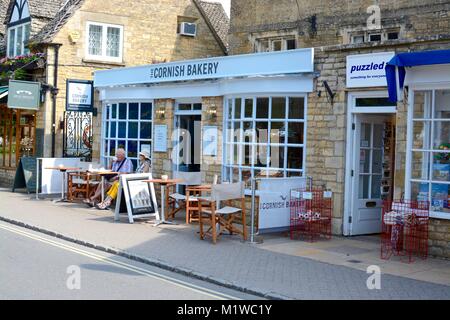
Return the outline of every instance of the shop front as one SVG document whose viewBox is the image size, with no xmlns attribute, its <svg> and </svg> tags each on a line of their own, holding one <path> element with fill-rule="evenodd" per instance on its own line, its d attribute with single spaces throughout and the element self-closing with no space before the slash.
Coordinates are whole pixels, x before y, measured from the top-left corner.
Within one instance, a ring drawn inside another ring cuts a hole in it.
<svg viewBox="0 0 450 320">
<path fill-rule="evenodd" d="M 436 50 L 434 51 L 420 51 L 396 54 L 389 61 L 386 68 L 389 100 L 397 105 L 396 111 L 395 138 L 395 149 L 392 169 L 394 176 L 392 199 L 397 202 L 414 203 L 418 202 L 429 204 L 429 213 L 430 219 L 426 237 L 428 241 L 430 253 L 435 256 L 450 257 L 450 159 L 450 50 Z"/>
<path fill-rule="evenodd" d="M 12 184 L 15 172 L 21 157 L 29 157 L 35 155 L 36 135 L 36 111 L 40 104 L 40 84 L 32 82 L 11 81 L 9 86 L 0 87 L 0 181 L 2 185 L 10 187 Z"/>
<path fill-rule="evenodd" d="M 404 170 L 404 180 L 401 185 L 404 189 L 404 198 L 419 201 L 429 201 L 431 207 L 430 217 L 442 220 L 450 220 L 450 74 L 450 50 L 440 50 L 438 51 L 430 51 L 398 54 L 390 62 L 388 68 L 388 76 L 391 99 L 403 102 L 407 108 L 406 127 L 406 158 Z"/>
<path fill-rule="evenodd" d="M 395 103 L 389 102 L 385 69 L 386 65 L 395 54 L 391 52 L 376 53 L 347 56 L 347 98 L 348 104 L 347 113 L 346 170 L 344 234 L 350 236 L 381 233 L 382 227 L 382 209 L 384 200 L 393 199 L 394 180 L 396 121 L 397 108 Z"/>
<path fill-rule="evenodd" d="M 245 181 L 249 190 L 252 177 L 292 177 L 305 176 L 306 142 L 308 94 L 314 91 L 314 52 L 311 48 L 284 52 L 253 54 L 169 63 L 95 72 L 94 86 L 99 90 L 103 110 L 102 143 L 101 161 L 107 166 L 118 148 L 124 148 L 131 159 L 136 163 L 139 151 L 150 151 L 152 155 L 153 171 L 156 176 L 181 171 L 202 172 L 204 182 L 212 182 L 215 174 L 225 181 Z"/>
</svg>

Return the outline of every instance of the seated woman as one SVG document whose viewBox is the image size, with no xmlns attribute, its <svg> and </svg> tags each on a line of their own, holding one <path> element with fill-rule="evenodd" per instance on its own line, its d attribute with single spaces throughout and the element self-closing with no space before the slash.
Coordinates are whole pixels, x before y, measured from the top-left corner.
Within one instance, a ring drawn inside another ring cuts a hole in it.
<svg viewBox="0 0 450 320">
<path fill-rule="evenodd" d="M 116 152 L 116 157 L 118 159 L 114 161 L 111 168 L 112 172 L 116 172 L 120 174 L 128 174 L 133 172 L 133 164 L 131 160 L 126 158 L 126 153 L 124 149 L 120 148 Z M 102 188 L 101 184 L 99 184 L 93 196 L 83 202 L 91 206 L 95 206 L 95 202 L 101 197 L 102 193 Z M 119 175 L 117 175 L 108 180 L 105 184 L 105 190 L 109 190 L 114 182 L 119 181 Z"/>
<path fill-rule="evenodd" d="M 108 210 L 112 203 L 117 197 L 120 183 L 119 180 L 118 180 L 113 183 L 107 194 L 108 195 L 106 199 L 95 207 L 100 210 Z M 148 152 L 144 151 L 139 153 L 139 158 L 140 164 L 136 171 L 136 173 L 150 173 L 151 171 L 151 164 L 150 155 Z"/>
</svg>

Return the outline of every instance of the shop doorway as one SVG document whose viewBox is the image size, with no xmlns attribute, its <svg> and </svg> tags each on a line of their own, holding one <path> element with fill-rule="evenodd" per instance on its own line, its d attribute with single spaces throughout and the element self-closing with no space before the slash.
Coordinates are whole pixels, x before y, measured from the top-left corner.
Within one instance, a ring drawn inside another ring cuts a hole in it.
<svg viewBox="0 0 450 320">
<path fill-rule="evenodd" d="M 178 136 L 177 146 L 177 156 L 178 158 L 176 170 L 184 172 L 200 172 L 201 170 L 200 160 L 201 140 L 201 115 L 193 114 L 184 114 L 182 115 L 178 115 L 176 120 Z"/>
<path fill-rule="evenodd" d="M 344 218 L 344 235 L 351 236 L 375 234 L 381 233 L 382 225 L 382 210 L 383 200 L 392 199 L 393 195 L 395 159 L 396 104 L 389 102 L 385 91 L 364 92 L 350 93 L 348 100 L 349 105 L 348 112 L 348 121 L 346 161 L 345 207 Z"/>
<path fill-rule="evenodd" d="M 381 232 L 381 226 L 383 200 L 392 199 L 393 185 L 394 143 L 395 117 L 391 115 L 355 115 L 354 145 L 353 186 L 353 200 L 351 221 L 352 227 L 352 235 L 375 234 Z"/>
<path fill-rule="evenodd" d="M 175 171 L 180 172 L 201 172 L 201 152 L 200 154 L 201 146 L 201 115 L 195 112 L 191 114 L 185 113 L 179 114 L 175 116 L 176 140 L 176 158 Z M 184 185 L 177 185 L 177 191 L 182 194 L 185 194 L 186 190 Z"/>
</svg>

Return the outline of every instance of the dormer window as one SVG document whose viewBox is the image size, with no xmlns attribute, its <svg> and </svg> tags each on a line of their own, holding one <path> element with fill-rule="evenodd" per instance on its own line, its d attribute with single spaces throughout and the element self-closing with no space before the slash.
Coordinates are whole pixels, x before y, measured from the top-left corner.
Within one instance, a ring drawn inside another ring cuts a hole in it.
<svg viewBox="0 0 450 320">
<path fill-rule="evenodd" d="M 22 55 L 28 54 L 29 50 L 26 45 L 30 37 L 31 21 L 27 0 L 16 0 L 11 14 L 7 28 L 7 54 L 10 58 Z"/>
</svg>

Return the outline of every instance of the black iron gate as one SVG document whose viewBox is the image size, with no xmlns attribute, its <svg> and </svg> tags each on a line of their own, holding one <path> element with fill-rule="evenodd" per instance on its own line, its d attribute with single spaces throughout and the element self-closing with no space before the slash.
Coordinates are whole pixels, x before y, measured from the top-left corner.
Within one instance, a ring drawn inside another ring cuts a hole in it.
<svg viewBox="0 0 450 320">
<path fill-rule="evenodd" d="M 92 142 L 93 144 L 92 116 L 92 112 L 65 112 L 64 143 L 64 157 L 70 157 L 81 158 L 85 161 L 90 162 L 92 161 Z"/>
</svg>

